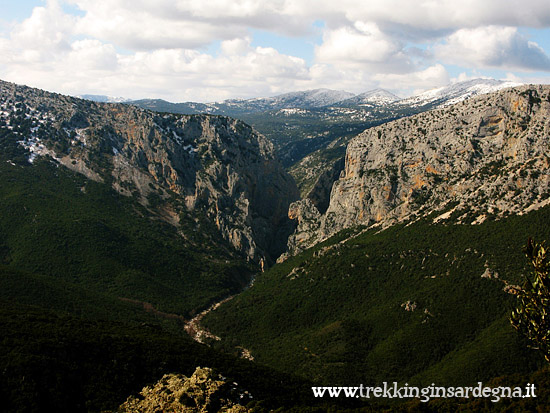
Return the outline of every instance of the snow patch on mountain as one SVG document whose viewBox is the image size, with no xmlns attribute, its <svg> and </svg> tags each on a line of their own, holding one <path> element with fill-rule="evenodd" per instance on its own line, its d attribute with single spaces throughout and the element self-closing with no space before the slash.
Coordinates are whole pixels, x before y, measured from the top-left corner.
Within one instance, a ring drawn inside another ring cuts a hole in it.
<svg viewBox="0 0 550 413">
<path fill-rule="evenodd" d="M 338 106 L 351 105 L 381 105 L 393 103 L 400 100 L 401 98 L 394 94 L 386 90 L 382 89 L 375 89 L 360 94 L 345 100 L 338 102 Z"/>
<path fill-rule="evenodd" d="M 131 99 L 129 99 L 121 97 L 115 97 L 104 95 L 85 94 L 76 96 L 78 98 L 104 103 L 122 103 L 131 101 Z"/>
<path fill-rule="evenodd" d="M 306 111 L 308 110 L 297 108 L 285 108 L 280 110 L 275 114 L 280 115 L 286 116 L 299 115 L 304 115 L 310 112 Z"/>
<path fill-rule="evenodd" d="M 354 94 L 349 92 L 326 89 L 316 89 L 307 91 L 293 92 L 274 97 L 274 103 L 278 105 L 283 105 L 288 108 L 290 104 L 293 107 L 310 107 L 314 108 L 328 106 L 350 98 L 354 96 Z"/>
<path fill-rule="evenodd" d="M 443 107 L 455 104 L 473 96 L 495 92 L 505 88 L 519 86 L 522 84 L 509 81 L 504 81 L 492 79 L 474 79 L 469 81 L 455 83 L 447 86 L 434 89 L 425 92 L 418 95 L 403 99 L 399 103 L 403 105 L 420 106 L 441 102 L 437 106 Z"/>
</svg>

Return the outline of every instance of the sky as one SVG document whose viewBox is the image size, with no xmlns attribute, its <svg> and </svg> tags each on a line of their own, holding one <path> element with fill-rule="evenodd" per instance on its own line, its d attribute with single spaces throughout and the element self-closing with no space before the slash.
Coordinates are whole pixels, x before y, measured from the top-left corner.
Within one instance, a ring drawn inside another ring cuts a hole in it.
<svg viewBox="0 0 550 413">
<path fill-rule="evenodd" d="M 403 97 L 459 81 L 484 77 L 527 83 L 550 83 L 550 8 L 546 0 L 187 0 L 0 0 L 0 79 L 69 95 L 98 94 L 132 99 L 160 98 L 175 102 L 213 102 L 231 98 L 249 98 L 271 96 L 292 91 L 326 88 L 357 93 L 383 88 Z"/>
</svg>

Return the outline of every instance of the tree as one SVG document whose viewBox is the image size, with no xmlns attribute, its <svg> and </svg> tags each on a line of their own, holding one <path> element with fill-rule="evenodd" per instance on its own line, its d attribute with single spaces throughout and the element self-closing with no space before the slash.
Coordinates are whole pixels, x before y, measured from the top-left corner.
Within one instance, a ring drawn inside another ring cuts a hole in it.
<svg viewBox="0 0 550 413">
<path fill-rule="evenodd" d="M 547 253 L 548 251 L 544 243 L 536 243 L 530 238 L 524 251 L 533 266 L 533 272 L 530 276 L 526 276 L 524 284 L 517 294 L 518 304 L 517 308 L 512 311 L 510 320 L 512 325 L 516 330 L 529 339 L 532 348 L 542 351 L 547 361 L 550 362 L 550 280 L 548 276 L 550 265 Z"/>
</svg>

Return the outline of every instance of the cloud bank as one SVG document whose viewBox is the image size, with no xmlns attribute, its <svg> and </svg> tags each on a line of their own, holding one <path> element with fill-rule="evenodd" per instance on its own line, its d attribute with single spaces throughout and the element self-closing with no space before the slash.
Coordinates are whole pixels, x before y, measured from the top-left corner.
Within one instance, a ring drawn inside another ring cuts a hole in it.
<svg viewBox="0 0 550 413">
<path fill-rule="evenodd" d="M 348 90 L 357 93 L 377 87 L 383 87 L 402 94 L 447 84 L 453 76 L 451 70 L 477 71 L 497 70 L 517 79 L 550 76 L 550 57 L 543 47 L 526 36 L 522 29 L 547 30 L 550 26 L 550 10 L 546 1 L 528 0 L 444 1 L 375 0 L 367 3 L 350 0 L 312 2 L 305 0 L 207 0 L 203 2 L 184 0 L 48 0 L 45 5 L 37 6 L 26 20 L 14 23 L 0 41 L 0 78 L 69 94 L 98 93 L 132 98 L 159 97 L 174 101 L 212 101 L 238 97 L 245 98 L 320 87 Z M 313 60 L 308 62 L 299 52 L 282 52 L 270 44 L 256 44 L 251 30 L 260 30 L 273 36 L 291 40 L 311 48 Z"/>
</svg>

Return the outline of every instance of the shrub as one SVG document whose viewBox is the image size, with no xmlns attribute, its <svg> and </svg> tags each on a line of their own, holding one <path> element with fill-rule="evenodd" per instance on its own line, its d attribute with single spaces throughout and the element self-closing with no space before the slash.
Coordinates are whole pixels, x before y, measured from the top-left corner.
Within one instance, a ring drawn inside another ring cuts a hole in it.
<svg viewBox="0 0 550 413">
<path fill-rule="evenodd" d="M 513 327 L 523 335 L 528 338 L 531 343 L 531 347 L 542 351 L 547 361 L 550 362 L 550 281 L 548 277 L 549 264 L 547 254 L 547 249 L 544 243 L 536 243 L 530 238 L 524 251 L 533 266 L 533 272 L 531 277 L 526 276 L 524 284 L 517 296 L 519 303 L 517 308 L 512 312 L 510 320 Z"/>
</svg>

